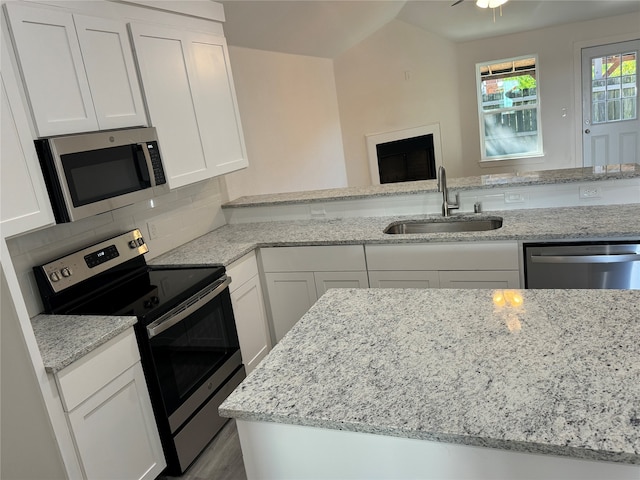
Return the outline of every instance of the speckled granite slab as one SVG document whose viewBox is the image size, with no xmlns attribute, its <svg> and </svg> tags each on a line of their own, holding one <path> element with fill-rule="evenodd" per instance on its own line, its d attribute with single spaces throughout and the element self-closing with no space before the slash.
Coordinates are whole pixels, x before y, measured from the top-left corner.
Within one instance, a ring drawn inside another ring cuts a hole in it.
<svg viewBox="0 0 640 480">
<path fill-rule="evenodd" d="M 475 189 L 488 189 L 500 187 L 510 184 L 515 184 L 519 186 L 532 185 L 541 185 L 632 178 L 640 177 L 640 164 L 621 164 L 615 165 L 531 172 L 520 172 L 505 174 L 496 174 L 471 177 L 449 178 L 448 184 L 449 188 L 459 191 Z M 437 191 L 437 180 L 422 181 L 406 182 L 369 186 L 340 188 L 249 196 L 245 196 L 224 204 L 222 208 L 236 208 L 304 203 L 324 201 L 367 198 L 403 194 L 417 194 Z"/>
<path fill-rule="evenodd" d="M 127 329 L 137 322 L 137 317 L 133 316 L 59 315 L 50 315 L 42 314 L 33 318 L 31 322 L 46 371 L 53 373 L 57 372 L 74 362 Z"/>
<path fill-rule="evenodd" d="M 640 291 L 586 290 L 525 290 L 506 295 L 501 291 L 438 289 L 417 290 L 355 289 L 336 289 L 328 291 L 221 406 L 221 415 L 241 419 L 302 425 L 590 459 L 640 464 Z"/>
<path fill-rule="evenodd" d="M 640 238 L 640 204 L 533 209 L 489 212 L 491 214 L 455 214 L 454 218 L 474 218 L 503 217 L 503 226 L 496 230 L 481 232 L 463 232 L 393 235 L 382 233 L 386 226 L 399 220 L 421 218 L 441 221 L 442 217 L 438 215 L 402 217 L 373 217 L 252 223 L 227 225 L 152 260 L 151 264 L 219 264 L 227 266 L 245 254 L 258 247 L 316 245 L 373 244 L 523 240 L 533 241 L 542 240 Z"/>
</svg>

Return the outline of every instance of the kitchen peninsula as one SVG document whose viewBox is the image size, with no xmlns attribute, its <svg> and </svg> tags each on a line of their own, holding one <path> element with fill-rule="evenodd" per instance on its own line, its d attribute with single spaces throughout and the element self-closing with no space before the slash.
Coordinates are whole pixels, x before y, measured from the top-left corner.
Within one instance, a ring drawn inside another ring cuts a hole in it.
<svg viewBox="0 0 640 480">
<path fill-rule="evenodd" d="M 248 478 L 492 478 L 577 478 L 637 479 L 640 474 L 640 375 L 640 291 L 535 290 L 522 291 L 433 289 L 417 290 L 338 289 L 327 292 L 220 408 L 223 415 L 237 419 Z"/>
</svg>

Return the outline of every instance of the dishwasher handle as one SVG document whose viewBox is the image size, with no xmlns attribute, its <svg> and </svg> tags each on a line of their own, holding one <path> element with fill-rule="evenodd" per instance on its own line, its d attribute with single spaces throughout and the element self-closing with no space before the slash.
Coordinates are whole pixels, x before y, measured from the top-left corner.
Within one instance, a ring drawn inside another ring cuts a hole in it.
<svg viewBox="0 0 640 480">
<path fill-rule="evenodd" d="M 531 263 L 565 264 L 564 263 L 580 264 L 595 263 L 623 263 L 640 261 L 640 254 L 604 254 L 600 255 L 563 255 L 559 256 L 553 255 L 530 255 Z"/>
</svg>

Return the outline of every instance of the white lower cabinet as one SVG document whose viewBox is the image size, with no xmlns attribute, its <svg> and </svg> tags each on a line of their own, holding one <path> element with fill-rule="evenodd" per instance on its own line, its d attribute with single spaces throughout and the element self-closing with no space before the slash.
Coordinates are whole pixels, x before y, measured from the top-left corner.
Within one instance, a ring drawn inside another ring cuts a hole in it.
<svg viewBox="0 0 640 480">
<path fill-rule="evenodd" d="M 265 273 L 266 283 L 271 311 L 274 338 L 274 342 L 280 341 L 284 336 L 310 308 L 318 299 L 313 272 L 274 272 L 272 273 Z"/>
<path fill-rule="evenodd" d="M 166 466 L 142 368 L 133 329 L 132 327 L 55 375 L 85 479 L 155 479 Z"/>
<path fill-rule="evenodd" d="M 365 249 L 371 287 L 380 288 L 487 288 L 491 289 L 520 287 L 519 259 L 517 242 L 490 242 L 423 244 L 367 245 Z"/>
<path fill-rule="evenodd" d="M 363 245 L 340 245 L 335 246 L 282 247 L 274 248 L 265 248 L 260 250 L 271 316 L 272 332 L 274 343 L 280 341 L 285 335 L 328 288 L 365 288 L 369 287 Z"/>
<path fill-rule="evenodd" d="M 271 349 L 271 341 L 258 269 L 255 254 L 252 252 L 230 265 L 226 272 L 232 279 L 230 286 L 230 293 L 243 362 L 245 366 L 246 374 L 250 373 L 267 354 Z"/>
</svg>

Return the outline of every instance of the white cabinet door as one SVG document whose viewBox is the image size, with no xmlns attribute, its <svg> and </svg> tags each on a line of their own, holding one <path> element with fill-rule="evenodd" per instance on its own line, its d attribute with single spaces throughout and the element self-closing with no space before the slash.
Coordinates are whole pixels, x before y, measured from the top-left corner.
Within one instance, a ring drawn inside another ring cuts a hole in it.
<svg viewBox="0 0 640 480">
<path fill-rule="evenodd" d="M 271 349 L 270 337 L 259 278 L 256 274 L 249 280 L 231 292 L 231 298 L 243 362 L 245 366 L 246 374 L 250 373 Z"/>
<path fill-rule="evenodd" d="M 6 2 L 6 7 L 20 66 L 31 106 L 38 134 L 41 137 L 76 132 L 98 130 L 98 124 L 91 97 L 88 81 L 84 70 L 80 47 L 76 33 L 72 14 L 65 12 L 22 5 L 18 2 Z"/>
<path fill-rule="evenodd" d="M 321 297 L 329 288 L 369 288 L 369 283 L 366 271 L 358 271 L 356 272 L 314 272 L 314 277 L 316 289 L 317 297 Z"/>
<path fill-rule="evenodd" d="M 193 58 L 193 68 L 191 72 L 192 86 L 199 125 L 205 129 L 201 133 L 204 151 L 215 175 L 222 175 L 248 166 L 246 151 L 234 86 L 226 41 L 224 37 L 212 35 L 191 33 L 189 37 L 190 48 Z"/>
<path fill-rule="evenodd" d="M 131 367 L 72 411 L 68 416 L 86 478 L 91 479 L 155 479 L 166 468 L 148 395 L 141 365 L 138 361 Z"/>
<path fill-rule="evenodd" d="M 472 288 L 498 289 L 509 288 L 520 288 L 520 277 L 518 271 L 441 271 L 439 274 L 441 288 L 474 289 Z"/>
<path fill-rule="evenodd" d="M 38 136 L 45 136 L 146 125 L 147 121 L 129 39 L 125 23 L 116 20 L 73 14 L 68 12 L 8 2 L 7 9 L 15 46 L 31 107 Z"/>
<path fill-rule="evenodd" d="M 439 276 L 437 271 L 369 271 L 369 279 L 371 288 L 438 288 L 440 284 Z"/>
<path fill-rule="evenodd" d="M 5 42 L 2 47 L 1 96 L 1 119 L 0 124 L 1 132 L 0 153 L 0 231 L 4 238 L 55 223 L 54 218 L 29 128 L 27 116 L 21 101 L 16 78 L 10 64 Z"/>
<path fill-rule="evenodd" d="M 284 336 L 310 308 L 316 302 L 317 298 L 314 276 L 313 272 L 280 272 L 265 274 L 275 336 L 274 341 L 279 342 Z"/>
<path fill-rule="evenodd" d="M 130 24 L 131 30 L 146 102 L 152 124 L 157 128 L 169 185 L 174 188 L 233 171 L 247 166 L 244 142 L 239 120 L 224 38 L 213 35 L 200 34 L 154 25 Z"/>
<path fill-rule="evenodd" d="M 100 130 L 147 125 L 147 121 L 126 24 L 120 21 L 74 14 L 73 16 L 87 76 Z"/>
</svg>

